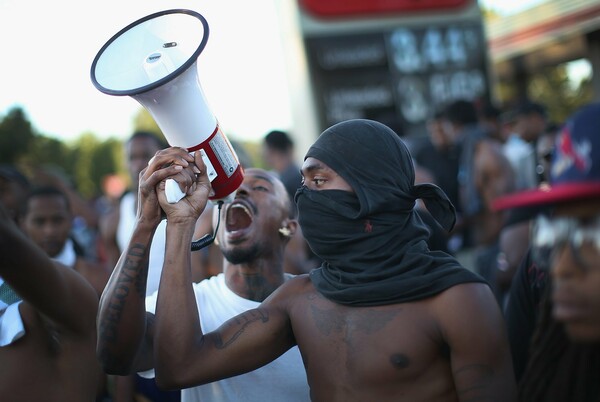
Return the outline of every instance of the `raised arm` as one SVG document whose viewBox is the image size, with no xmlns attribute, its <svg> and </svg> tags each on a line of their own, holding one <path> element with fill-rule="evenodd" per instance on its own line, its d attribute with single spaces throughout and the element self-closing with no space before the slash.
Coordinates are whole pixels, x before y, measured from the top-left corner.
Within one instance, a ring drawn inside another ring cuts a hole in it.
<svg viewBox="0 0 600 402">
<path fill-rule="evenodd" d="M 154 233 L 161 220 L 161 212 L 156 193 L 156 186 L 160 181 L 173 176 L 185 191 L 190 185 L 195 173 L 190 164 L 194 160 L 187 151 L 181 148 L 169 148 L 156 153 L 150 162 L 148 167 L 140 173 L 140 180 L 136 220 L 133 232 L 127 247 L 122 253 L 101 297 L 97 320 L 98 324 L 97 354 L 106 372 L 123 375 L 152 368 L 152 314 L 146 313 L 145 299 L 150 247 Z"/>
<path fill-rule="evenodd" d="M 0 252 L 3 261 L 0 265 L 0 275 L 22 298 L 63 330 L 86 336 L 93 332 L 97 306 L 97 296 L 91 285 L 80 275 L 71 269 L 50 259 L 44 251 L 24 235 L 0 203 Z"/>
<path fill-rule="evenodd" d="M 216 331 L 203 335 L 200 323 L 198 309 L 192 283 L 190 242 L 194 231 L 195 223 L 205 207 L 210 187 L 201 159 L 196 161 L 202 171 L 193 194 L 174 204 L 167 204 L 163 193 L 164 183 L 160 185 L 159 200 L 167 215 L 166 244 L 166 255 L 159 288 L 156 315 L 154 350 L 156 379 L 161 389 L 186 388 L 243 373 L 257 368 L 273 360 L 295 344 L 287 316 L 281 306 L 281 300 L 275 297 L 276 292 L 257 309 L 250 310 L 228 321 Z"/>
<path fill-rule="evenodd" d="M 507 402 L 516 401 L 516 386 L 508 344 L 505 325 L 500 310 L 490 289 L 485 284 L 462 284 L 451 288 L 440 296 L 437 313 L 440 318 L 440 328 L 450 349 L 451 363 L 456 389 L 460 401 L 500 401 Z"/>
</svg>

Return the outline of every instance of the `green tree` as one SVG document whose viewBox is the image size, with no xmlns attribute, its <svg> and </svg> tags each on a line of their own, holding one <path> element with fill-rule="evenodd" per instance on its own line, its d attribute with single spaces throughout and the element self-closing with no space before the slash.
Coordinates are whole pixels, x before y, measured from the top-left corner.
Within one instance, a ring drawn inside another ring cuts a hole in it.
<svg viewBox="0 0 600 402">
<path fill-rule="evenodd" d="M 560 64 L 560 65 L 549 67 L 532 74 L 527 83 L 527 93 L 529 98 L 546 106 L 551 120 L 557 123 L 562 123 L 565 119 L 582 106 L 589 103 L 593 100 L 593 90 L 590 79 L 583 80 L 579 83 L 574 83 L 568 73 L 566 64 Z M 510 82 L 503 82 L 498 85 L 496 92 L 502 104 L 507 105 L 512 105 L 518 102 L 516 87 Z"/>
<path fill-rule="evenodd" d="M 528 93 L 532 99 L 541 103 L 547 107 L 549 115 L 555 122 L 562 122 L 575 111 L 585 104 L 590 103 L 593 99 L 593 92 L 590 80 L 585 80 L 578 84 L 574 84 L 568 75 L 566 65 L 561 63 L 561 65 L 546 69 L 537 74 L 533 75 L 528 85 Z"/>
<path fill-rule="evenodd" d="M 111 138 L 99 143 L 94 152 L 92 166 L 94 167 L 90 173 L 91 179 L 95 185 L 96 194 L 100 194 L 102 184 L 106 176 L 113 174 L 116 174 L 124 177 L 128 177 L 125 164 L 123 158 L 123 145 L 122 141 L 112 138 Z"/>
<path fill-rule="evenodd" d="M 37 166 L 50 165 L 63 167 L 62 168 L 67 171 L 72 167 L 72 160 L 71 151 L 65 143 L 57 139 L 40 135 L 36 135 L 30 143 L 26 153 L 21 156 L 19 161 L 22 165 L 27 166 L 32 170 Z"/>
<path fill-rule="evenodd" d="M 10 109 L 0 123 L 0 163 L 13 164 L 17 164 L 20 158 L 28 152 L 31 143 L 36 136 L 31 124 L 22 108 L 17 108 Z"/>
<path fill-rule="evenodd" d="M 160 128 L 154 119 L 146 109 L 142 107 L 138 112 L 134 118 L 134 131 L 146 131 L 154 133 L 166 143 L 167 142 Z"/>
</svg>

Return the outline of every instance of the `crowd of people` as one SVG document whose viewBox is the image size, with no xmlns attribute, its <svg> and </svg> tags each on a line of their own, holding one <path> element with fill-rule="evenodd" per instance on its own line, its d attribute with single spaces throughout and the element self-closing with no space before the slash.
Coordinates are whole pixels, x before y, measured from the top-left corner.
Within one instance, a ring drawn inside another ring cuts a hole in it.
<svg viewBox="0 0 600 402">
<path fill-rule="evenodd" d="M 153 133 L 136 131 L 124 144 L 124 160 L 129 170 L 129 189 L 100 209 L 81 197 L 63 176 L 46 170 L 26 175 L 15 166 L 0 165 L 0 249 L 5 256 L 0 266 L 0 388 L 7 401 L 183 402 L 224 401 L 600 401 L 600 390 L 600 124 L 600 104 L 587 104 L 563 122 L 553 122 L 543 104 L 527 101 L 508 111 L 457 99 L 430 116 L 423 137 L 404 139 L 383 123 L 365 119 L 346 120 L 327 128 L 301 156 L 288 132 L 277 130 L 265 134 L 258 164 L 236 143 L 245 178 L 230 203 L 209 202 L 210 180 L 200 154 L 169 146 Z M 167 203 L 164 180 L 175 179 L 186 196 L 177 203 Z M 208 233 L 214 242 L 195 252 L 189 245 Z"/>
</svg>

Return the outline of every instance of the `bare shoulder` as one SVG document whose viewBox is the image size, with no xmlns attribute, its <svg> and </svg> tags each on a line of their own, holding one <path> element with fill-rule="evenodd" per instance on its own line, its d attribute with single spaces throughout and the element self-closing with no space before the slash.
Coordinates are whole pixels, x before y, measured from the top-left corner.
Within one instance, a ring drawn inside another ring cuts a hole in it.
<svg viewBox="0 0 600 402">
<path fill-rule="evenodd" d="M 505 154 L 501 143 L 498 141 L 490 139 L 486 139 L 481 141 L 480 141 L 478 145 L 477 160 L 479 164 L 494 164 L 503 166 L 509 163 L 508 159 Z"/>
<path fill-rule="evenodd" d="M 314 288 L 310 279 L 309 274 L 299 274 L 297 275 L 289 275 L 289 277 L 282 286 L 283 287 L 289 288 L 288 292 L 302 292 L 307 290 L 307 288 Z"/>
<path fill-rule="evenodd" d="M 498 308 L 496 300 L 490 288 L 486 283 L 465 283 L 456 285 L 449 288 L 433 298 L 431 302 L 432 309 L 438 313 L 443 315 L 454 314 L 458 311 L 472 311 L 494 309 Z"/>
<path fill-rule="evenodd" d="M 431 307 L 443 333 L 449 336 L 453 334 L 463 334 L 467 332 L 476 333 L 480 335 L 493 333 L 500 334 L 504 332 L 504 322 L 500 308 L 489 286 L 483 283 L 466 283 L 451 287 L 433 299 Z"/>
<path fill-rule="evenodd" d="M 471 303 L 475 301 L 479 301 L 486 300 L 491 297 L 493 302 L 493 295 L 491 289 L 487 284 L 479 282 L 471 282 L 467 283 L 464 283 L 453 286 L 441 293 L 436 297 L 436 301 L 442 306 L 448 303 Z"/>
<path fill-rule="evenodd" d="M 81 274 L 75 270 L 58 262 L 54 261 L 54 265 L 60 277 L 61 284 L 55 284 L 53 301 L 55 301 L 51 306 L 47 306 L 49 311 L 43 311 L 45 315 L 59 325 L 74 331 L 79 331 L 84 333 L 90 328 L 95 328 L 95 316 L 97 312 L 98 302 L 98 295 L 92 284 Z M 62 289 L 59 293 L 56 289 Z"/>
<path fill-rule="evenodd" d="M 308 293 L 315 291 L 314 287 L 311 282 L 308 274 L 301 274 L 299 275 L 289 275 L 284 283 L 271 294 L 265 301 L 272 305 L 273 304 L 278 304 L 283 303 L 287 304 Z"/>
</svg>

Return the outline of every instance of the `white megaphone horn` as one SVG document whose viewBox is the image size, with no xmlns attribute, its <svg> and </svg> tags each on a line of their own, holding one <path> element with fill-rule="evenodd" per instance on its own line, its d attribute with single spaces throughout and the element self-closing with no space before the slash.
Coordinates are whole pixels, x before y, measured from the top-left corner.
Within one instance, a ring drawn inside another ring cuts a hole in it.
<svg viewBox="0 0 600 402">
<path fill-rule="evenodd" d="M 190 152 L 200 151 L 206 166 L 212 189 L 209 199 L 213 201 L 230 200 L 243 181 L 243 169 L 231 144 L 220 128 L 216 118 L 209 109 L 197 75 L 197 58 L 207 44 L 209 29 L 205 18 L 197 12 L 184 9 L 172 9 L 151 14 L 132 23 L 113 36 L 98 52 L 91 67 L 91 79 L 96 88 L 106 94 L 119 96 L 128 95 L 136 100 L 151 114 L 170 145 L 184 147 Z M 174 203 L 185 196 L 175 181 L 171 179 L 166 182 L 167 201 Z"/>
</svg>

